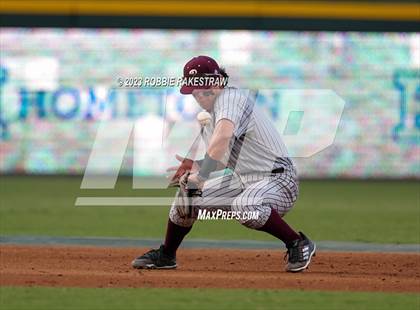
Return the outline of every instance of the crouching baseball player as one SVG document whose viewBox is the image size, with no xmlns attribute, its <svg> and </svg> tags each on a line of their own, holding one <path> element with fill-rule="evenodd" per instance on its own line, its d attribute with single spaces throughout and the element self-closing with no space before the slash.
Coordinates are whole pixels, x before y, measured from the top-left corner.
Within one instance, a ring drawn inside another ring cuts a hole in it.
<svg viewBox="0 0 420 310">
<path fill-rule="evenodd" d="M 297 233 L 281 218 L 293 207 L 298 195 L 298 181 L 295 167 L 278 132 L 266 116 L 254 108 L 256 94 L 251 91 L 245 91 L 221 85 L 216 86 L 206 83 L 202 85 L 183 85 L 180 91 L 183 95 L 192 94 L 199 105 L 211 115 L 210 123 L 200 131 L 207 150 L 204 159 L 196 161 L 186 158 L 177 158 L 182 161 L 174 176 L 174 180 L 179 183 L 180 188 L 170 210 L 165 240 L 159 249 L 154 249 L 134 259 L 131 265 L 135 268 L 147 268 L 168 269 L 177 268 L 176 252 L 182 241 L 189 232 L 197 218 L 197 213 L 204 210 L 210 211 L 218 210 L 233 211 L 237 214 L 243 214 L 251 211 L 257 213 L 257 217 L 239 217 L 239 222 L 246 227 L 268 233 L 283 241 L 287 248 L 288 263 L 285 269 L 290 272 L 298 272 L 307 268 L 316 249 L 316 245 L 301 232 Z M 220 68 L 215 60 L 206 56 L 198 56 L 188 61 L 184 67 L 184 77 L 205 77 L 228 78 L 225 70 Z M 223 169 L 230 172 L 217 177 L 212 177 L 211 173 Z"/>
</svg>

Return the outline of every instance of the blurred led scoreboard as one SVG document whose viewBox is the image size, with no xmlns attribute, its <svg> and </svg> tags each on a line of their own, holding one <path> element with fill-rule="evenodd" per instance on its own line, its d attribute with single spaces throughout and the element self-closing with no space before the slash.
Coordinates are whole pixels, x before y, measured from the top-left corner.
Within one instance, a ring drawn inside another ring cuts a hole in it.
<svg viewBox="0 0 420 310">
<path fill-rule="evenodd" d="M 123 174 L 131 174 L 135 160 L 134 172 L 139 175 L 162 176 L 166 167 L 174 163 L 173 154 L 187 147 L 199 130 L 194 118 L 198 110 L 191 97 L 180 96 L 176 88 L 142 88 L 124 89 L 118 88 L 118 77 L 180 77 L 183 64 L 193 56 L 203 54 L 212 56 L 225 66 L 230 77 L 230 84 L 241 88 L 270 89 L 270 95 L 262 98 L 260 104 L 276 124 L 289 100 L 283 93 L 289 89 L 302 91 L 301 100 L 311 103 L 310 89 L 326 89 L 334 91 L 346 103 L 333 144 L 321 152 L 307 158 L 297 158 L 299 172 L 302 177 L 420 177 L 420 74 L 420 33 L 349 33 L 315 32 L 149 30 L 112 30 L 40 28 L 2 28 L 0 32 L 0 173 L 79 174 L 84 172 L 100 125 L 104 122 L 116 128 L 125 123 L 135 123 L 134 137 L 141 140 L 140 147 L 133 153 L 133 143 L 129 142 L 121 169 Z M 103 147 L 106 155 L 98 165 L 98 171 L 106 173 L 107 162 L 118 160 L 113 153 L 113 142 Z M 172 125 L 174 129 L 168 138 L 166 133 Z"/>
</svg>

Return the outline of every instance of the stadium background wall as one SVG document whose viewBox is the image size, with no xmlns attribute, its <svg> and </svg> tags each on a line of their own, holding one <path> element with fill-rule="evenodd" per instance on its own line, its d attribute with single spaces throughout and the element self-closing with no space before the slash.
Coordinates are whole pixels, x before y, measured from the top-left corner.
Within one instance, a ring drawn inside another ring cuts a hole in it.
<svg viewBox="0 0 420 310">
<path fill-rule="evenodd" d="M 60 1 L 45 0 L 37 1 L 22 0 L 18 1 L 3 0 L 0 5 L 0 27 L 69 27 L 96 28 L 100 27 L 115 28 L 205 29 L 239 29 L 262 30 L 285 30 L 364 31 L 411 32 L 418 30 L 419 24 L 420 8 L 417 1 L 413 0 L 395 1 L 368 1 L 364 0 L 342 1 L 277 1 L 273 0 L 257 1 L 220 1 L 222 0 L 199 2 L 190 0 L 178 1 L 140 1 L 126 0 L 118 1 L 112 0 L 108 1 L 94 0 L 84 1 L 78 0 L 72 1 L 68 0 Z"/>
<path fill-rule="evenodd" d="M 418 70 L 419 36 L 416 32 L 420 7 L 415 1 L 393 2 L 375 2 L 371 1 L 335 2 L 297 1 L 292 3 L 279 1 L 216 1 L 200 3 L 193 1 L 48 1 L 5 1 L 0 3 L 0 32 L 2 51 L 0 66 L 0 138 L 2 142 L 0 168 L 1 173 L 78 174 L 83 173 L 96 130 L 92 108 L 96 105 L 108 105 L 113 119 L 140 120 L 149 112 L 161 117 L 165 110 L 161 95 L 147 90 L 117 91 L 115 87 L 116 76 L 145 74 L 178 76 L 185 59 L 199 53 L 209 53 L 230 67 L 232 84 L 258 88 L 325 88 L 332 89 L 347 102 L 334 145 L 314 158 L 299 163 L 304 178 L 342 177 L 383 178 L 416 178 L 420 177 L 418 138 L 420 119 L 418 112 L 420 93 Z M 54 86 L 28 85 L 25 73 L 34 73 L 33 63 L 39 59 L 60 68 L 59 79 Z M 277 119 L 289 99 L 279 89 L 270 93 L 263 101 L 273 119 Z M 148 165 L 135 173 L 146 176 L 159 174 L 153 167 L 166 166 L 176 149 L 171 149 L 158 165 Z M 130 174 L 133 157 L 129 156 L 122 168 L 122 174 Z M 185 133 L 195 131 L 190 123 L 187 129 L 178 133 L 182 141 L 188 140 Z M 34 136 L 41 127 L 49 129 L 43 140 Z M 193 119 L 192 114 L 180 112 L 185 125 Z M 144 158 L 146 163 L 159 158 L 156 152 L 148 150 L 150 159 Z M 177 110 L 184 99 L 176 97 L 174 101 Z M 70 95 L 75 102 L 65 102 Z M 233 58 L 230 48 L 236 51 Z M 177 139 L 173 145 L 181 145 Z"/>
</svg>

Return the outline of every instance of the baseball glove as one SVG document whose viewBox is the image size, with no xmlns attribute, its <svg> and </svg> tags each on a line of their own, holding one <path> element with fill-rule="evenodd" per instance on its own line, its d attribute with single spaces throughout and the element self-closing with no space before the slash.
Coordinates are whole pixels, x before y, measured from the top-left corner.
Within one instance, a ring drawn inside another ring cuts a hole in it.
<svg viewBox="0 0 420 310">
<path fill-rule="evenodd" d="M 178 202 L 177 206 L 179 214 L 184 218 L 190 218 L 194 217 L 195 213 L 194 198 L 197 197 L 201 197 L 202 192 L 193 184 L 188 184 L 188 178 L 190 174 L 190 171 L 188 171 L 182 175 L 179 180 L 179 185 Z"/>
</svg>

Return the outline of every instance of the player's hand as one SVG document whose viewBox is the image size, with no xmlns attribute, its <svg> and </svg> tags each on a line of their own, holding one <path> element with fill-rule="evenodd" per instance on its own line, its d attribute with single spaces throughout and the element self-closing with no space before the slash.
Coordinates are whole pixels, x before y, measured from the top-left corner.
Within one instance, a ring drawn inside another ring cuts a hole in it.
<svg viewBox="0 0 420 310">
<path fill-rule="evenodd" d="M 178 166 L 174 166 L 170 167 L 165 171 L 170 172 L 175 172 L 172 176 L 168 176 L 168 177 L 171 181 L 170 185 L 178 184 L 179 180 L 187 171 L 191 171 L 193 173 L 199 170 L 199 165 L 191 159 L 185 158 L 177 154 L 175 156 L 177 160 L 181 162 L 182 163 Z"/>
</svg>

